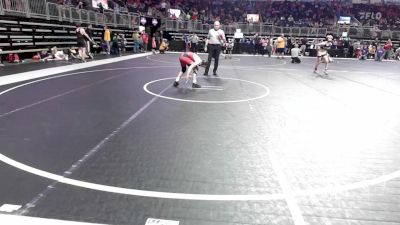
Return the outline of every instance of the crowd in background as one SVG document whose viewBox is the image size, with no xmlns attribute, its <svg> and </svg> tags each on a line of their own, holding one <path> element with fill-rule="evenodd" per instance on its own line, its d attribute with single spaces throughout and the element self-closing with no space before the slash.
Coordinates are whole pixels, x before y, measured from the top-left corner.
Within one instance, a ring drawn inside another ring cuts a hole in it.
<svg viewBox="0 0 400 225">
<path fill-rule="evenodd" d="M 167 9 L 181 9 L 184 13 L 174 19 L 198 21 L 205 23 L 211 23 L 216 20 L 220 20 L 222 24 L 230 24 L 248 22 L 247 18 L 247 14 L 260 14 L 260 22 L 273 24 L 280 26 L 314 27 L 327 27 L 335 25 L 340 16 L 349 16 L 357 19 L 359 21 L 351 21 L 352 25 L 374 26 L 378 26 L 384 29 L 400 29 L 400 6 L 388 5 L 353 4 L 348 1 L 342 1 L 338 0 L 328 1 L 304 2 L 300 1 L 240 1 L 218 0 L 113 0 L 109 0 L 108 3 L 109 10 L 120 12 L 130 12 L 148 16 L 161 17 L 170 16 Z M 105 11 L 102 7 L 93 9 L 91 0 L 48 0 L 55 1 L 60 4 L 75 6 L 78 8 L 101 11 Z"/>
<path fill-rule="evenodd" d="M 372 41 L 352 40 L 346 37 L 337 37 L 332 40 L 332 45 L 329 50 L 333 50 L 331 54 L 335 54 L 336 50 L 340 50 L 344 57 L 356 58 L 361 60 L 374 59 L 377 61 L 396 59 L 394 60 L 400 60 L 400 45 L 394 45 L 390 38 L 386 41 L 381 41 L 377 38 Z M 255 55 L 258 54 L 270 57 L 275 54 L 277 39 L 267 36 L 259 36 L 257 33 L 255 36 L 246 38 L 241 41 L 246 46 L 244 50 L 247 53 Z M 296 37 L 284 37 L 285 43 L 285 54 L 289 55 L 291 51 L 295 46 L 299 46 L 299 51 L 303 56 L 308 54 L 309 49 L 316 49 L 315 45 L 323 41 L 323 39 L 318 38 L 310 40 L 306 38 Z M 332 55 L 333 57 L 337 57 L 337 55 Z"/>
<path fill-rule="evenodd" d="M 260 14 L 260 22 L 273 24 L 279 26 L 318 27 L 334 26 L 339 16 L 351 16 L 357 18 L 359 23 L 352 25 L 378 26 L 384 29 L 400 29 L 400 6 L 382 5 L 352 4 L 347 1 L 318 1 L 314 2 L 288 1 L 239 1 L 215 0 L 108 0 L 108 10 L 119 12 L 130 12 L 148 16 L 161 17 L 170 17 L 167 9 L 181 9 L 184 13 L 172 19 L 196 21 L 204 23 L 211 23 L 216 20 L 221 21 L 223 25 L 247 22 L 247 14 Z M 378 40 L 370 42 L 353 41 L 347 38 L 338 37 L 333 40 L 332 49 L 343 49 L 346 57 L 356 57 L 360 59 L 375 58 L 379 52 L 379 59 L 399 59 L 400 51 L 399 46 L 393 46 L 390 41 L 380 44 Z M 144 32 L 135 31 L 132 36 L 133 53 L 147 52 L 150 45 L 153 51 L 158 50 L 164 52 L 169 48 L 162 38 L 150 37 Z M 111 35 L 111 31 L 106 27 L 100 45 L 106 54 L 123 54 L 128 44 L 124 35 L 115 33 Z M 274 42 L 271 37 L 262 37 L 257 34 L 252 38 L 246 38 L 241 41 L 247 44 L 247 53 L 254 54 L 270 55 L 274 54 Z M 56 3 L 75 7 L 79 9 L 96 10 L 104 13 L 103 5 L 99 4 L 99 8 L 93 8 L 91 0 L 48 0 Z M 320 40 L 316 39 L 310 43 L 306 38 L 296 38 L 288 37 L 286 41 L 286 55 L 296 44 L 305 55 L 305 49 L 311 48 Z M 184 36 L 186 50 L 198 51 L 199 37 L 193 34 Z M 58 50 L 54 47 L 45 54 L 41 53 L 37 55 L 42 59 L 51 56 L 57 59 L 63 57 L 57 57 Z M 64 59 L 74 58 L 74 54 L 70 52 Z M 381 51 L 385 54 L 380 55 Z"/>
</svg>

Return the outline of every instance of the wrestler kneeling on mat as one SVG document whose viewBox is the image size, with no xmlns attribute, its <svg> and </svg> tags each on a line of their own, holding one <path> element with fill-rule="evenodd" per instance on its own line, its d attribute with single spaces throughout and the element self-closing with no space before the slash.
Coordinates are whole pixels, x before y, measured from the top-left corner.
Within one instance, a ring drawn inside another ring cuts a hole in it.
<svg viewBox="0 0 400 225">
<path fill-rule="evenodd" d="M 177 77 L 173 84 L 174 87 L 177 87 L 179 85 L 179 81 L 182 75 L 186 72 L 187 74 L 187 78 L 188 80 L 191 74 L 193 78 L 192 83 L 192 88 L 201 88 L 201 87 L 197 82 L 197 71 L 199 66 L 205 67 L 206 66 L 206 62 L 201 59 L 198 55 L 192 52 L 184 52 L 186 53 L 182 53 L 179 59 L 181 66 L 181 71 L 179 72 Z"/>
</svg>

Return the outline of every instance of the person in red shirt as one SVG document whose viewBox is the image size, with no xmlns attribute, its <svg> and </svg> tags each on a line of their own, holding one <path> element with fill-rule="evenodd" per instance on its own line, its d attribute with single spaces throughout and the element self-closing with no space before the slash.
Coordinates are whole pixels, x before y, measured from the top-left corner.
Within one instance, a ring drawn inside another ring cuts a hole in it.
<svg viewBox="0 0 400 225">
<path fill-rule="evenodd" d="M 384 53 L 385 51 L 384 56 L 385 59 L 389 59 L 390 51 L 391 51 L 393 47 L 393 43 L 392 45 L 391 39 L 388 39 L 388 40 L 384 46 Z"/>
<path fill-rule="evenodd" d="M 176 79 L 173 84 L 174 87 L 177 87 L 179 85 L 179 81 L 182 75 L 186 72 L 187 74 L 187 78 L 188 80 L 191 74 L 193 78 L 192 84 L 192 88 L 201 88 L 201 87 L 197 82 L 197 71 L 199 66 L 205 67 L 207 63 L 203 60 L 196 54 L 192 52 L 185 52 L 184 54 L 183 52 L 179 58 L 179 61 L 181 66 L 181 70 L 178 74 Z"/>
<path fill-rule="evenodd" d="M 152 50 L 153 54 L 156 54 L 157 45 L 156 38 L 157 37 L 152 37 Z"/>
<path fill-rule="evenodd" d="M 144 52 L 147 52 L 148 43 L 149 39 L 149 35 L 144 31 L 143 30 L 142 38 L 143 44 L 143 48 Z"/>
</svg>

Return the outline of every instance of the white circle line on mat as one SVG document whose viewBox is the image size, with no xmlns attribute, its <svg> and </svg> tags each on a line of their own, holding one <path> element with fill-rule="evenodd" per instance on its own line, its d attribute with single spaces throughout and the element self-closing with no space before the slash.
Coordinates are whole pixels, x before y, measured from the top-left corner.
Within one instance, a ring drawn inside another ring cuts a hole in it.
<svg viewBox="0 0 400 225">
<path fill-rule="evenodd" d="M 221 101 L 215 100 L 198 100 L 184 99 L 171 97 L 157 94 L 149 90 L 149 86 L 154 83 L 166 80 L 172 80 L 176 79 L 175 77 L 171 77 L 169 78 L 165 78 L 154 80 L 145 84 L 143 87 L 144 91 L 151 95 L 170 100 L 180 101 L 182 102 L 201 103 L 216 104 L 231 103 L 235 103 L 246 102 L 255 100 L 263 98 L 269 95 L 270 91 L 270 89 L 266 86 L 262 84 L 254 82 L 241 79 L 234 78 L 220 77 L 213 78 L 211 77 L 208 79 L 218 79 L 233 80 L 253 84 L 262 88 L 266 91 L 266 92 L 259 96 L 251 98 L 234 100 L 219 100 Z"/>
</svg>

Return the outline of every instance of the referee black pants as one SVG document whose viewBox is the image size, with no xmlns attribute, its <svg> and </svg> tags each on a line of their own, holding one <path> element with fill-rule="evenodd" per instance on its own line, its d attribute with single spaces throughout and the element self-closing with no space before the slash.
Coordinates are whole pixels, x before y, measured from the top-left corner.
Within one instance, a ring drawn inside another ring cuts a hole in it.
<svg viewBox="0 0 400 225">
<path fill-rule="evenodd" d="M 219 57 L 221 50 L 221 45 L 215 44 L 210 44 L 207 46 L 208 54 L 208 58 L 207 65 L 205 70 L 205 74 L 209 74 L 208 73 L 211 63 L 212 58 L 214 58 L 215 59 L 214 64 L 213 73 L 216 73 L 218 67 Z"/>
</svg>

